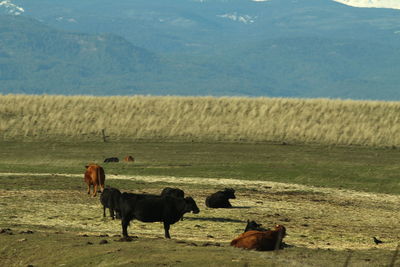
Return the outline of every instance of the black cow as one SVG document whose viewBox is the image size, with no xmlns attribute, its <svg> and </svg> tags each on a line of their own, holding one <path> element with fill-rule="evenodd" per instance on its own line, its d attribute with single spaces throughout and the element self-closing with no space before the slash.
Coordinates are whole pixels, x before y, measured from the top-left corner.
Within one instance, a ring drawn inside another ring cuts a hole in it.
<svg viewBox="0 0 400 267">
<path fill-rule="evenodd" d="M 184 191 L 178 188 L 175 188 L 167 187 L 163 189 L 161 193 L 161 196 L 167 196 L 167 195 L 179 198 L 184 198 L 185 193 L 184 192 Z"/>
<path fill-rule="evenodd" d="M 104 161 L 104 163 L 115 162 L 119 162 L 119 159 L 116 157 L 112 157 L 110 158 L 106 158 Z"/>
<path fill-rule="evenodd" d="M 198 214 L 200 211 L 192 197 L 178 198 L 170 196 L 162 196 L 143 194 L 139 194 L 123 193 L 120 198 L 120 202 L 122 221 L 122 234 L 126 239 L 128 236 L 127 228 L 131 220 L 136 219 L 143 222 L 164 222 L 165 238 L 170 238 L 169 230 L 171 225 L 175 223 L 181 219 L 184 213 L 191 212 Z"/>
<path fill-rule="evenodd" d="M 184 198 L 185 193 L 184 192 L 184 191 L 178 188 L 175 188 L 167 187 L 163 189 L 161 193 L 161 196 L 167 196 L 167 195 L 179 198 Z M 182 215 L 181 221 L 183 221 L 183 217 Z"/>
<path fill-rule="evenodd" d="M 271 229 L 267 229 L 262 227 L 261 228 L 262 224 L 259 224 L 254 221 L 251 221 L 247 220 L 247 224 L 245 229 L 244 232 L 251 231 L 251 230 L 258 231 L 268 231 Z"/>
<path fill-rule="evenodd" d="M 205 202 L 207 207 L 212 208 L 231 208 L 232 206 L 229 201 L 229 199 L 235 199 L 235 190 L 231 188 L 225 188 L 225 190 L 223 191 L 219 191 L 207 197 Z"/>
<path fill-rule="evenodd" d="M 114 220 L 115 216 L 117 219 L 121 218 L 120 213 L 120 201 L 121 193 L 118 189 L 109 187 L 104 189 L 100 197 L 100 201 L 103 206 L 103 217 L 106 217 L 106 208 L 108 208 L 110 212 L 110 217 Z M 116 216 L 114 215 L 114 211 L 116 212 Z"/>
</svg>

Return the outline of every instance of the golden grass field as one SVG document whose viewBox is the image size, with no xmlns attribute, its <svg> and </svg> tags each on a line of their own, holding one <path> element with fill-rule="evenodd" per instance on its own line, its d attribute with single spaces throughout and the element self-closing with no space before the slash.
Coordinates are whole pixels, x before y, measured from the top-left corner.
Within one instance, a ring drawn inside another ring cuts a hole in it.
<svg viewBox="0 0 400 267">
<path fill-rule="evenodd" d="M 192 97 L 120 96 L 104 97 L 82 96 L 58 96 L 0 95 L 0 137 L 4 140 L 49 140 L 101 140 L 101 132 L 103 128 L 111 140 L 135 140 L 146 139 L 194 141 L 240 141 L 255 142 L 264 141 L 347 145 L 386 146 L 400 146 L 400 102 L 313 99 L 214 97 Z"/>
</svg>

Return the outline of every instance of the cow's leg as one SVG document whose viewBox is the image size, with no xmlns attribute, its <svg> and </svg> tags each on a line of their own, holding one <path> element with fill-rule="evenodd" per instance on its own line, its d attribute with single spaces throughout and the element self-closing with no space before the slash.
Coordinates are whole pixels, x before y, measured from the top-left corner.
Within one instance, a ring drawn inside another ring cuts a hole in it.
<svg viewBox="0 0 400 267">
<path fill-rule="evenodd" d="M 110 208 L 109 207 L 110 212 L 110 216 L 114 221 L 115 216 L 114 213 L 114 209 Z"/>
<path fill-rule="evenodd" d="M 116 211 L 116 219 L 121 219 L 121 215 L 120 212 Z"/>
<path fill-rule="evenodd" d="M 166 238 L 170 239 L 169 228 L 170 230 L 170 224 L 165 222 L 164 223 L 165 237 Z"/>
<path fill-rule="evenodd" d="M 103 204 L 103 217 L 106 217 L 106 208 Z"/>
<path fill-rule="evenodd" d="M 129 224 L 129 220 L 127 218 L 123 217 L 121 221 L 122 229 L 122 233 L 123 237 L 128 237 L 128 235 L 127 228 Z"/>
<path fill-rule="evenodd" d="M 94 184 L 93 187 L 93 197 L 96 197 L 97 193 L 97 184 Z"/>
<path fill-rule="evenodd" d="M 90 183 L 87 183 L 87 194 L 91 195 L 90 194 Z"/>
</svg>

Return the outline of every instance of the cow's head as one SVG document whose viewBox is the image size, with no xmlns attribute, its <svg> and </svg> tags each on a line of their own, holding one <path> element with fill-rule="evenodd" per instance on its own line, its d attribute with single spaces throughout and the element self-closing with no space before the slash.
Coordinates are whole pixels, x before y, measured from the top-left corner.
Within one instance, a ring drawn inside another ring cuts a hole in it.
<svg viewBox="0 0 400 267">
<path fill-rule="evenodd" d="M 194 214 L 198 214 L 200 211 L 195 201 L 192 197 L 185 197 L 185 209 L 186 207 L 185 211 L 188 212 L 193 212 Z"/>
<path fill-rule="evenodd" d="M 280 232 L 280 234 L 282 238 L 286 236 L 286 228 L 282 225 L 277 225 L 274 227 L 274 231 L 276 231 Z"/>
<path fill-rule="evenodd" d="M 234 199 L 236 198 L 235 194 L 235 190 L 231 188 L 225 188 L 224 192 L 225 196 L 229 199 Z"/>
</svg>

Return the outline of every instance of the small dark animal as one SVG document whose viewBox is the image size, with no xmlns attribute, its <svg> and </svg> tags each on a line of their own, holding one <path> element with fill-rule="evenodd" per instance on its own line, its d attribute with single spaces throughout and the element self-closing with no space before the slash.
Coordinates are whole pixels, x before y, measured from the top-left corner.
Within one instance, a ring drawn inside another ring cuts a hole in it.
<svg viewBox="0 0 400 267">
<path fill-rule="evenodd" d="M 161 193 L 161 196 L 167 196 L 167 195 L 180 198 L 184 198 L 185 193 L 184 192 L 184 191 L 178 188 L 175 188 L 167 187 L 163 189 Z"/>
<path fill-rule="evenodd" d="M 119 159 L 116 157 L 112 157 L 110 158 L 106 158 L 104 161 L 104 163 L 117 162 L 119 162 Z"/>
<path fill-rule="evenodd" d="M 268 231 L 271 229 L 267 229 L 262 227 L 261 228 L 262 224 L 259 224 L 254 221 L 255 220 L 251 221 L 247 220 L 247 224 L 245 229 L 244 232 L 251 231 L 251 230 L 258 231 Z"/>
<path fill-rule="evenodd" d="M 235 199 L 235 190 L 231 188 L 225 188 L 225 190 L 223 191 L 219 191 L 207 197 L 205 203 L 207 207 L 212 208 L 231 208 L 232 206 L 229 201 L 229 199 Z"/>
<path fill-rule="evenodd" d="M 255 231 L 253 230 L 243 233 L 233 240 L 232 240 L 230 245 L 235 247 L 247 249 L 252 249 L 260 251 L 267 251 L 274 250 L 282 248 L 282 241 L 286 234 L 286 228 L 282 225 L 276 225 L 274 229 L 269 231 Z"/>
<path fill-rule="evenodd" d="M 103 206 L 103 217 L 106 217 L 106 208 L 108 208 L 110 212 L 110 217 L 114 220 L 115 218 L 119 219 L 121 218 L 120 213 L 120 201 L 121 193 L 118 189 L 109 187 L 104 189 L 100 197 L 100 201 Z"/>
<path fill-rule="evenodd" d="M 185 213 L 192 212 L 196 214 L 200 212 L 200 211 L 192 197 L 178 198 L 170 196 L 163 196 L 140 194 L 122 193 L 120 200 L 122 232 L 123 237 L 128 237 L 127 228 L 131 220 L 136 219 L 143 222 L 163 222 L 165 234 L 165 238 L 170 238 L 169 230 L 171 225 L 179 221 Z"/>
<path fill-rule="evenodd" d="M 86 166 L 85 165 L 86 170 L 84 174 L 84 180 L 87 185 L 88 189 L 87 188 L 87 193 L 90 194 L 91 185 L 92 187 L 93 185 L 93 196 L 94 198 L 97 194 L 98 186 L 100 186 L 102 192 L 104 189 L 105 177 L 105 173 L 103 168 L 100 166 L 96 164 L 90 164 Z"/>
<path fill-rule="evenodd" d="M 384 242 L 380 240 L 375 237 L 373 237 L 373 241 L 374 241 L 376 245 L 377 243 L 377 245 L 382 243 Z"/>
</svg>

